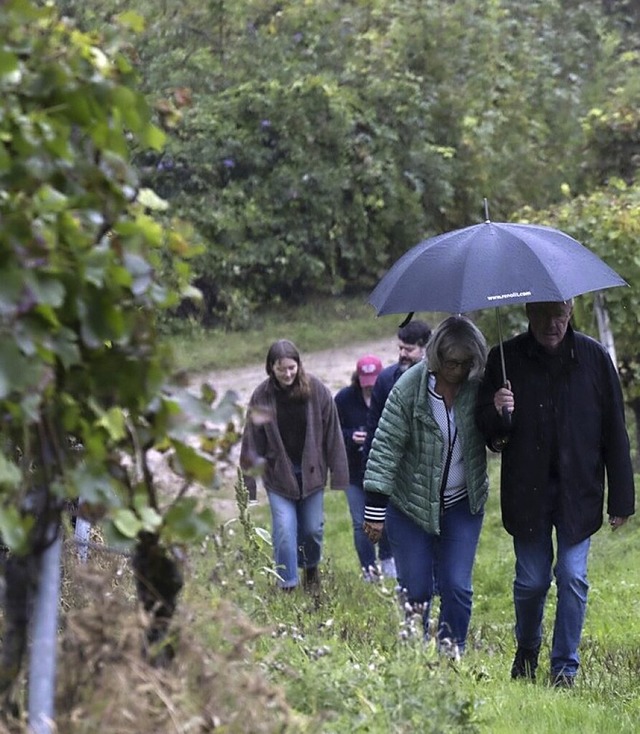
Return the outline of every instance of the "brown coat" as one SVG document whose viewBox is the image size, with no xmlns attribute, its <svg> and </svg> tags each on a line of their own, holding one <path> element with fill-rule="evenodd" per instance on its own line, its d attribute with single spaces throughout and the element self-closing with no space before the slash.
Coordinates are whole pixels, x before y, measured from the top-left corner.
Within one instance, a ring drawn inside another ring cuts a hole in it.
<svg viewBox="0 0 640 734">
<path fill-rule="evenodd" d="M 271 379 L 267 379 L 259 385 L 251 396 L 241 444 L 240 464 L 250 497 L 256 498 L 256 475 L 261 475 L 266 489 L 292 499 L 301 499 L 325 488 L 330 471 L 332 489 L 346 489 L 349 484 L 349 476 L 346 452 L 336 406 L 329 390 L 320 380 L 310 375 L 311 394 L 307 404 L 307 427 L 302 462 L 302 493 L 300 490 L 278 429 L 274 387 Z"/>
</svg>

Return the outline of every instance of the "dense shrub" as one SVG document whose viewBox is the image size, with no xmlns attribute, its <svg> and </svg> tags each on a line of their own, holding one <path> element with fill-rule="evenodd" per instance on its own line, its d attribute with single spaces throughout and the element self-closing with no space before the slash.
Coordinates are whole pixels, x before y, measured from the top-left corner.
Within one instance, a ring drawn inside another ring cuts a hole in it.
<svg viewBox="0 0 640 734">
<path fill-rule="evenodd" d="M 580 123 L 596 100 L 605 99 L 614 83 L 628 76 L 628 67 L 614 62 L 624 50 L 618 15 L 603 15 L 607 8 L 595 0 L 567 4 L 551 0 L 481 5 L 469 0 L 446 4 L 433 0 L 418 3 L 376 2 L 265 3 L 249 0 L 237 3 L 185 3 L 181 10 L 155 7 L 149 10 L 147 32 L 135 52 L 145 88 L 170 138 L 164 157 L 144 161 L 145 180 L 195 223 L 207 246 L 195 266 L 206 293 L 205 320 L 242 326 L 255 308 L 269 301 L 299 302 L 314 294 L 367 292 L 396 257 L 425 236 L 481 220 L 486 195 L 493 219 L 504 219 L 524 204 L 540 208 L 561 199 L 563 184 L 577 191 L 583 172 L 588 131 Z"/>
</svg>

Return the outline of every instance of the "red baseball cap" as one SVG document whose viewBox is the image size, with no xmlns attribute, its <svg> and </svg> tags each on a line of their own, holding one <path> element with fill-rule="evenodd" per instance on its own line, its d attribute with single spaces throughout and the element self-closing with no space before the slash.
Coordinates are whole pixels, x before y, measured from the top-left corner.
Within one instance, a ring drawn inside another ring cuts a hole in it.
<svg viewBox="0 0 640 734">
<path fill-rule="evenodd" d="M 372 355 L 365 355 L 358 360 L 356 369 L 358 374 L 359 382 L 361 387 L 368 387 L 373 386 L 383 367 L 381 360 L 377 357 Z"/>
</svg>

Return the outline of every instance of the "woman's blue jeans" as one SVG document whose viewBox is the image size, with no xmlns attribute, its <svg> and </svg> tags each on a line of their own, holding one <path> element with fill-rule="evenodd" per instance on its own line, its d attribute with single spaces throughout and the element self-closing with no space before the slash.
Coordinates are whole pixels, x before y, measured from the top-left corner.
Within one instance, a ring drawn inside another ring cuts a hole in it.
<svg viewBox="0 0 640 734">
<path fill-rule="evenodd" d="M 363 488 L 352 483 L 347 490 L 347 499 L 353 527 L 354 543 L 361 567 L 365 570 L 376 566 L 376 552 L 375 545 L 368 538 L 363 529 L 365 502 L 365 496 Z M 381 561 L 393 557 L 385 529 L 378 545 L 379 557 Z"/>
<path fill-rule="evenodd" d="M 530 649 L 538 649 L 541 643 L 544 606 L 552 579 L 552 569 L 555 576 L 557 591 L 557 602 L 551 653 L 551 675 L 575 675 L 579 666 L 578 650 L 585 617 L 588 591 L 587 570 L 590 539 L 572 545 L 568 544 L 561 529 L 556 528 L 557 558 L 553 570 L 554 555 L 551 526 L 548 531 L 536 539 L 513 538 L 516 560 L 515 580 L 513 589 L 516 623 L 516 638 L 519 646 Z"/>
<path fill-rule="evenodd" d="M 271 511 L 272 525 L 272 540 L 276 570 L 280 578 L 277 584 L 283 588 L 295 587 L 298 583 L 298 568 L 308 568 L 317 566 L 321 560 L 324 522 L 323 509 L 324 490 L 320 490 L 307 497 L 296 500 L 284 497 L 272 491 L 267 491 Z"/>
<path fill-rule="evenodd" d="M 434 592 L 434 576 L 437 567 L 438 592 L 441 600 L 437 634 L 439 643 L 447 640 L 456 645 L 461 653 L 464 649 L 472 610 L 472 572 L 484 514 L 471 514 L 467 498 L 442 512 L 440 524 L 440 535 L 429 534 L 404 513 L 389 502 L 386 513 L 386 527 L 398 573 L 406 590 L 407 600 L 410 604 L 422 604 L 425 610 L 423 617 L 427 634 L 430 607 Z"/>
</svg>

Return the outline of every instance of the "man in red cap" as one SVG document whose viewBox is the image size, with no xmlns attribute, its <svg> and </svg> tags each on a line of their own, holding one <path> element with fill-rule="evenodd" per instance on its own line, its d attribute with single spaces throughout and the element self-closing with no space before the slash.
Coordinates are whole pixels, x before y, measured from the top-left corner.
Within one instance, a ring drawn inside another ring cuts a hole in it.
<svg viewBox="0 0 640 734">
<path fill-rule="evenodd" d="M 353 526 L 354 542 L 364 579 L 368 581 L 378 580 L 381 574 L 376 557 L 376 547 L 366 536 L 363 529 L 364 505 L 363 477 L 364 473 L 363 450 L 367 434 L 366 425 L 372 390 L 378 376 L 383 368 L 381 360 L 375 355 L 365 355 L 358 360 L 350 385 L 341 389 L 335 397 L 349 464 L 350 481 L 347 496 Z M 393 562 L 390 548 L 386 539 L 378 544 L 380 567 L 388 569 Z"/>
</svg>

